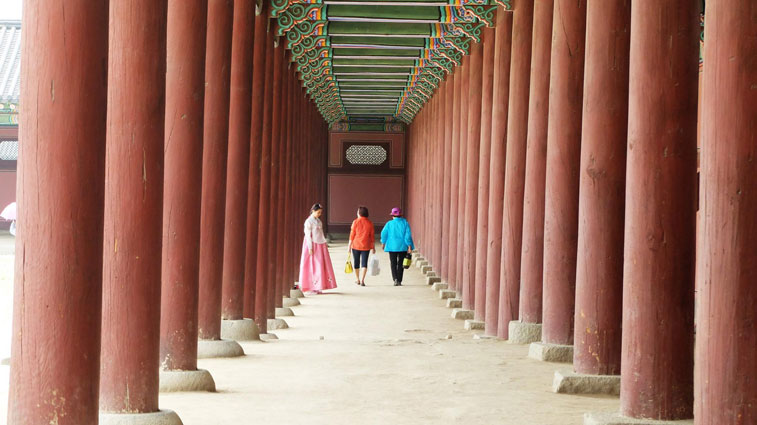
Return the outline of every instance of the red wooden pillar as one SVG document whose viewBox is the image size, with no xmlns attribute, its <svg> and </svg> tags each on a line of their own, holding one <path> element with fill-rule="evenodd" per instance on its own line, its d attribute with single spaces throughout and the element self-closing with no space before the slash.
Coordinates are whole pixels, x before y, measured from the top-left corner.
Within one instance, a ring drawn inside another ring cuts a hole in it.
<svg viewBox="0 0 757 425">
<path fill-rule="evenodd" d="M 507 120 L 507 137 L 505 175 L 503 219 L 501 223 L 502 241 L 501 255 L 498 263 L 500 267 L 499 281 L 500 285 L 497 336 L 509 340 L 509 322 L 518 319 L 520 287 L 521 245 L 523 225 L 523 208 L 525 177 L 531 60 L 534 13 L 534 2 L 519 0 L 514 5 L 513 15 L 512 58 L 510 77 L 510 95 Z"/>
<path fill-rule="evenodd" d="M 469 90 L 470 82 L 470 56 L 465 56 L 460 67 L 460 76 L 461 80 L 460 87 L 460 125 L 458 129 L 459 133 L 460 153 L 458 159 L 460 163 L 458 190 L 458 205 L 457 209 L 458 217 L 457 235 L 455 248 L 456 260 L 456 277 L 458 297 L 462 299 L 464 296 L 466 286 L 464 281 L 465 259 L 465 241 L 467 226 L 466 190 L 467 164 L 467 156 L 470 149 L 467 142 L 468 124 L 468 117 L 470 94 Z"/>
<path fill-rule="evenodd" d="M 432 117 L 435 115 L 437 102 L 436 96 L 433 96 L 429 102 L 428 106 L 425 110 L 424 129 L 424 152 L 422 158 L 426 172 L 426 193 L 425 202 L 423 202 L 423 216 L 428 218 L 424 220 L 426 231 L 428 244 L 430 247 L 430 265 L 435 266 L 434 259 L 436 255 L 435 248 L 435 239 L 439 232 L 433 232 L 435 216 L 439 208 L 432 208 L 436 205 L 435 194 L 435 177 L 437 166 L 432 161 L 434 154 L 436 142 L 433 121 Z"/>
<path fill-rule="evenodd" d="M 413 137 L 415 146 L 414 159 L 418 172 L 418 180 L 416 185 L 418 189 L 415 196 L 419 216 L 426 217 L 424 211 L 429 201 L 426 194 L 428 180 L 426 172 L 427 172 L 426 156 L 427 138 L 425 132 L 425 117 L 427 109 L 424 106 L 418 115 L 419 125 L 415 129 Z M 427 220 L 419 220 L 418 237 L 422 251 L 421 252 L 423 256 L 426 260 L 430 261 L 430 245 L 426 240 L 427 231 L 426 233 Z"/>
<path fill-rule="evenodd" d="M 449 275 L 449 269 L 450 257 L 449 246 L 450 234 L 448 230 L 450 227 L 454 211 L 451 207 L 451 189 L 452 167 L 452 116 L 454 97 L 454 78 L 451 74 L 442 84 L 443 90 L 443 115 L 441 118 L 441 124 L 443 127 L 443 136 L 444 151 L 443 162 L 442 203 L 441 207 L 444 211 L 441 226 L 442 244 L 440 249 L 441 253 L 441 261 L 439 267 L 439 274 L 442 279 L 447 279 Z"/>
<path fill-rule="evenodd" d="M 457 273 L 457 258 L 458 254 L 457 245 L 457 232 L 460 215 L 458 212 L 459 202 L 459 189 L 460 161 L 459 157 L 461 152 L 460 145 L 459 131 L 460 125 L 460 109 L 461 103 L 460 99 L 462 74 L 462 70 L 458 67 L 451 76 L 452 80 L 452 94 L 451 98 L 452 108 L 452 126 L 450 137 L 451 141 L 450 194 L 450 210 L 455 212 L 450 217 L 448 236 L 448 242 L 447 255 L 448 269 L 446 277 L 450 290 L 457 290 L 458 286 Z"/>
<path fill-rule="evenodd" d="M 578 198 L 583 84 L 584 50 L 586 27 L 586 3 L 569 0 L 555 0 L 555 15 L 553 32 L 549 108 L 544 235 L 544 269 L 543 318 L 542 341 L 547 344 L 573 345 L 573 321 L 575 301 L 575 279 L 576 267 Z"/>
<path fill-rule="evenodd" d="M 224 321 L 224 336 L 230 339 L 239 340 L 257 339 L 257 331 L 252 320 L 244 320 L 245 279 L 247 208 L 249 173 L 251 121 L 252 83 L 255 10 L 255 2 L 251 0 L 236 0 L 234 4 L 233 34 L 232 43 L 230 109 L 227 118 L 229 127 L 227 185 L 225 204 L 225 232 L 223 240 L 223 268 L 222 272 L 223 292 L 223 302 L 222 317 Z"/>
<path fill-rule="evenodd" d="M 254 318 L 261 334 L 267 334 L 268 304 L 270 284 L 268 277 L 268 263 L 270 256 L 268 248 L 268 242 L 270 226 L 269 221 L 272 213 L 270 204 L 271 190 L 270 184 L 271 180 L 271 148 L 272 144 L 271 131 L 271 118 L 273 94 L 273 35 L 269 31 L 266 35 L 265 52 L 265 72 L 263 96 L 264 101 L 262 111 L 261 143 L 262 143 L 260 162 L 260 194 L 258 206 L 258 233 L 256 255 L 255 301 Z"/>
<path fill-rule="evenodd" d="M 757 372 L 757 330 L 754 319 L 757 308 L 757 269 L 753 266 L 757 254 L 757 198 L 755 188 L 757 169 L 753 160 L 757 154 L 757 128 L 754 124 L 757 107 L 757 92 L 753 89 L 757 76 L 757 64 L 754 60 L 754 53 L 757 49 L 757 4 L 750 1 L 732 0 L 707 3 L 706 14 L 703 94 L 702 127 L 702 187 L 700 200 L 702 243 L 698 259 L 698 279 L 699 301 L 697 326 L 695 374 L 695 424 L 710 425 L 729 423 L 757 424 L 757 388 L 754 384 L 754 377 Z"/>
<path fill-rule="evenodd" d="M 229 151 L 229 126 L 231 71 L 234 65 L 232 55 L 232 25 L 237 24 L 236 31 L 240 31 L 238 24 L 234 22 L 235 14 L 243 11 L 243 6 L 235 10 L 233 1 L 211 0 L 208 9 L 208 22 L 205 99 L 201 225 L 199 278 L 200 291 L 198 331 L 199 329 L 198 357 L 223 357 L 240 356 L 245 353 L 235 341 L 220 341 L 221 332 L 224 257 L 226 253 L 224 247 L 225 211 L 224 204 L 228 201 L 227 192 L 234 192 L 232 185 L 227 186 L 227 158 Z"/>
<path fill-rule="evenodd" d="M 165 373 L 161 378 L 161 390 L 214 390 L 213 378 L 205 371 L 197 371 L 198 307 L 198 283 L 199 261 L 202 153 L 203 147 L 203 115 L 207 4 L 206 0 L 181 1 L 168 0 L 165 149 L 162 268 L 161 333 L 160 360 Z M 186 387 L 193 383 L 195 375 L 204 377 L 203 386 Z"/>
<path fill-rule="evenodd" d="M 279 295 L 276 299 L 277 307 L 283 306 L 283 298 L 290 296 L 288 291 L 291 286 L 288 277 L 288 271 L 292 261 L 287 255 L 287 244 L 289 240 L 287 233 L 288 228 L 287 221 L 290 206 L 288 200 L 291 188 L 288 179 L 290 170 L 291 150 L 291 129 L 292 125 L 291 116 L 291 99 L 293 91 L 291 81 L 291 69 L 286 62 L 284 66 L 283 88 L 284 94 L 282 101 L 283 105 L 281 146 L 282 150 L 280 162 L 281 166 L 279 181 L 279 221 L 278 228 L 281 229 L 281 234 L 275 263 L 277 268 Z"/>
<path fill-rule="evenodd" d="M 434 135 L 434 156 L 435 160 L 434 169 L 435 174 L 434 177 L 435 187 L 434 204 L 430 206 L 435 213 L 434 230 L 434 270 L 438 276 L 441 272 L 442 256 L 442 247 L 443 245 L 441 228 L 445 215 L 449 214 L 449 210 L 446 210 L 443 205 L 444 174 L 448 171 L 444 167 L 444 150 L 445 146 L 444 131 L 444 126 L 445 94 L 441 81 L 436 93 L 436 105 L 433 119 Z"/>
<path fill-rule="evenodd" d="M 542 314 L 542 288 L 544 212 L 548 109 L 553 11 L 553 0 L 535 0 L 532 45 L 526 161 L 526 169 L 524 190 L 523 225 L 520 274 L 519 321 L 528 324 L 541 324 Z M 540 339 L 540 329 L 522 338 L 511 333 L 507 336 L 512 342 L 525 343 L 534 342 Z"/>
<path fill-rule="evenodd" d="M 254 318 L 257 281 L 257 258 L 261 187 L 261 169 L 262 165 L 261 152 L 263 144 L 262 135 L 263 114 L 266 72 L 267 18 L 265 5 L 262 12 L 255 17 L 254 25 L 252 90 L 249 171 L 248 175 L 247 220 L 246 231 L 244 285 L 244 318 Z M 260 322 L 256 321 L 259 333 L 265 333 L 267 328 L 260 328 Z"/>
<path fill-rule="evenodd" d="M 274 45 L 272 52 L 273 58 L 272 89 L 271 144 L 271 161 L 270 194 L 267 207 L 271 209 L 271 213 L 269 217 L 269 225 L 272 230 L 267 233 L 268 239 L 264 254 L 267 271 L 266 277 L 269 287 L 267 303 L 267 319 L 275 319 L 275 307 L 280 305 L 281 290 L 277 278 L 278 265 L 276 259 L 277 248 L 279 244 L 278 223 L 281 212 L 279 208 L 279 175 L 281 168 L 281 135 L 283 94 L 284 58 L 284 47 Z"/>
<path fill-rule="evenodd" d="M 430 136 L 429 140 L 431 147 L 429 160 L 434 160 L 431 164 L 432 202 L 428 204 L 428 209 L 431 216 L 430 225 L 433 230 L 431 233 L 433 249 L 432 252 L 432 262 L 435 272 L 439 272 L 441 258 L 440 254 L 441 242 L 441 232 L 438 231 L 441 225 L 443 210 L 441 207 L 439 179 L 443 171 L 443 153 L 440 148 L 443 148 L 443 136 L 440 135 L 440 109 L 442 106 L 442 101 L 441 90 L 438 88 L 433 98 L 433 110 L 429 122 Z"/>
<path fill-rule="evenodd" d="M 476 247 L 476 256 L 473 260 L 475 270 L 474 313 L 475 320 L 484 322 L 487 300 L 486 280 L 487 266 L 483 263 L 487 257 L 488 241 L 488 209 L 490 182 L 490 161 L 492 146 L 493 83 L 495 47 L 495 28 L 485 28 L 482 35 L 483 53 L 482 71 L 480 119 L 480 142 L 476 214 L 477 214 L 476 227 L 473 237 Z"/>
<path fill-rule="evenodd" d="M 101 317 L 104 177 L 106 124 L 108 35 L 108 4 L 100 2 L 68 2 L 66 10 L 56 1 L 29 0 L 24 3 L 22 52 L 21 125 L 23 129 L 18 167 L 18 229 L 17 233 L 12 346 L 8 422 L 13 425 L 49 423 L 86 425 L 98 423 L 98 389 Z M 54 326 L 57 321 L 66 326 Z M 63 400 L 76 402 L 63 404 Z"/>
<path fill-rule="evenodd" d="M 154 115 L 165 108 L 165 62 L 152 60 L 166 55 L 166 24 L 167 2 L 147 0 L 136 6 L 130 2 L 114 1 L 110 3 L 108 127 L 106 138 L 106 179 L 103 264 L 103 298 L 100 405 L 103 416 L 100 423 L 116 420 L 110 413 L 158 413 L 160 322 L 161 237 L 162 223 L 155 217 L 162 217 L 163 199 L 163 153 L 164 121 Z M 174 423 L 182 423 L 174 413 L 163 412 L 163 416 L 170 416 Z M 126 76 L 140 76 L 138 84 Z"/>
<path fill-rule="evenodd" d="M 692 417 L 693 379 L 693 311 L 695 228 L 696 153 L 699 27 L 697 2 L 688 0 L 664 0 L 662 1 L 632 2 L 628 139 L 626 187 L 626 204 L 624 272 L 621 401 L 621 413 L 626 416 L 668 420 Z"/>
<path fill-rule="evenodd" d="M 296 87 L 293 83 L 297 79 L 291 64 L 287 72 L 287 90 L 286 123 L 285 127 L 287 134 L 286 140 L 285 171 L 283 178 L 282 188 L 284 193 L 283 218 L 282 229 L 283 233 L 282 238 L 282 249 L 280 257 L 282 260 L 282 277 L 281 281 L 283 298 L 288 298 L 290 295 L 290 290 L 294 281 L 291 278 L 291 271 L 294 267 L 292 254 L 291 223 L 294 190 L 292 186 L 293 182 L 292 178 L 293 139 L 295 134 L 293 115 L 294 99 Z"/>
<path fill-rule="evenodd" d="M 501 7 L 497 13 L 496 29 L 494 39 L 494 62 L 492 110 L 490 137 L 491 141 L 489 170 L 490 178 L 487 212 L 487 241 L 485 282 L 486 288 L 486 302 L 484 318 L 485 324 L 485 334 L 490 335 L 497 335 L 500 285 L 500 261 L 502 245 L 502 235 L 503 195 L 504 191 L 506 140 L 508 113 L 508 103 L 510 95 L 511 51 L 513 14 Z"/>
<path fill-rule="evenodd" d="M 630 0 L 613 0 L 588 3 L 587 16 L 586 59 L 580 177 L 580 195 L 576 285 L 574 368 L 576 372 L 597 375 L 620 375 L 621 340 L 625 175 L 628 105 L 628 76 L 630 39 Z"/>
</svg>

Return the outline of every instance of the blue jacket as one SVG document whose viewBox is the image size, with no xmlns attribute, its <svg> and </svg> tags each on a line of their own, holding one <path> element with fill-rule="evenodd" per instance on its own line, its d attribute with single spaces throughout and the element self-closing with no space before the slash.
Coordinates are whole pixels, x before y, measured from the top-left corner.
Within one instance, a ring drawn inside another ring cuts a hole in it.
<svg viewBox="0 0 757 425">
<path fill-rule="evenodd" d="M 400 217 L 396 217 L 386 223 L 381 233 L 381 243 L 386 245 L 384 250 L 387 252 L 403 252 L 407 251 L 408 247 L 415 249 L 409 224 L 405 218 Z"/>
</svg>

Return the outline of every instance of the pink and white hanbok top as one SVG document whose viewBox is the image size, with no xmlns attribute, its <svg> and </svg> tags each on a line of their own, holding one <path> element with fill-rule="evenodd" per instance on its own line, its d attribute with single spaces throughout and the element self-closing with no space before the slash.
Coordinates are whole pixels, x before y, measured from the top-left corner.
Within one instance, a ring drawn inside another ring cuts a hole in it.
<svg viewBox="0 0 757 425">
<path fill-rule="evenodd" d="M 310 215 L 304 224 L 305 241 L 307 245 L 309 250 L 313 250 L 313 243 L 320 244 L 326 244 L 327 241 L 323 232 L 323 226 L 321 220 L 311 215 Z"/>
</svg>

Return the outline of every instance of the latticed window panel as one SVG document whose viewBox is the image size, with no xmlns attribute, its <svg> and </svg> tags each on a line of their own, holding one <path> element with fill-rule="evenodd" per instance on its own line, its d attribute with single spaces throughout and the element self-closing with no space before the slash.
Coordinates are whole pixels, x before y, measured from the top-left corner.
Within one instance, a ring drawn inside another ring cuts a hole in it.
<svg viewBox="0 0 757 425">
<path fill-rule="evenodd" d="M 346 151 L 346 158 L 349 163 L 353 165 L 381 165 L 388 159 L 387 151 L 384 147 L 376 145 L 351 145 Z"/>
<path fill-rule="evenodd" d="M 10 161 L 14 161 L 18 160 L 18 141 L 12 140 L 0 140 L 0 160 Z"/>
</svg>

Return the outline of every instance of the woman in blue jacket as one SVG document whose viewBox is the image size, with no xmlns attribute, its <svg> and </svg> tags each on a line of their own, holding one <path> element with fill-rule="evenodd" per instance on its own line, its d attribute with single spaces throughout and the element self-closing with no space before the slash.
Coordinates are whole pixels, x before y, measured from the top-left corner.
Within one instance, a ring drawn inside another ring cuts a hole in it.
<svg viewBox="0 0 757 425">
<path fill-rule="evenodd" d="M 391 212 L 393 219 L 386 224 L 381 233 L 381 242 L 385 251 L 389 253 L 391 265 L 391 271 L 394 282 L 394 286 L 401 286 L 404 272 L 403 261 L 411 252 L 414 248 L 411 231 L 408 221 L 403 217 L 400 208 L 394 207 Z"/>
</svg>

